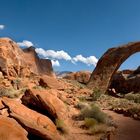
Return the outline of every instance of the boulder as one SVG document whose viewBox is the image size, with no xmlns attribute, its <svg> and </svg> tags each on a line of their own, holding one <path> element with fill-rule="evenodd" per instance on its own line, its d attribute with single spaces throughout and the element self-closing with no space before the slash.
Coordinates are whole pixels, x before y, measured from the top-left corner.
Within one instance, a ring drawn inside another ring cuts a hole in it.
<svg viewBox="0 0 140 140">
<path fill-rule="evenodd" d="M 3 104 L 7 107 L 10 113 L 9 115 L 22 125 L 28 132 L 34 135 L 36 135 L 40 137 L 41 138 L 48 140 L 56 140 L 61 139 L 58 133 L 55 125 L 48 117 L 41 114 L 37 112 L 32 110 L 21 104 L 17 101 L 4 97 L 2 99 Z"/>
<path fill-rule="evenodd" d="M 67 116 L 66 113 L 67 113 L 65 104 L 56 96 L 55 97 L 54 92 L 52 95 L 52 89 L 51 91 L 47 90 L 30 89 L 28 90 L 26 90 L 25 94 L 22 98 L 21 101 L 22 99 L 23 104 L 27 105 L 28 106 L 33 106 L 31 107 L 39 110 L 47 114 L 48 113 L 52 119 L 53 120 L 58 119 L 63 120 L 61 119 L 65 120 Z"/>
<path fill-rule="evenodd" d="M 28 140 L 27 135 L 28 134 L 26 130 L 25 130 L 20 126 L 21 125 L 17 123 L 17 121 L 11 118 L 5 117 L 1 115 L 0 116 L 0 139 L 3 140 Z"/>
<path fill-rule="evenodd" d="M 64 85 L 59 82 L 56 78 L 45 75 L 41 75 L 43 76 L 41 78 L 40 76 L 39 85 L 45 88 L 46 88 L 49 87 L 47 88 L 58 89 L 63 89 L 64 87 Z"/>
<path fill-rule="evenodd" d="M 115 48 L 111 48 L 107 50 L 99 60 L 96 67 L 92 73 L 89 81 L 87 85 L 88 85 L 88 87 L 94 90 L 95 89 L 100 89 L 103 93 L 106 92 L 111 83 L 113 77 L 115 73 L 123 62 L 129 57 L 135 53 L 139 52 L 140 50 L 140 42 L 132 42 L 134 43 L 129 43 L 125 45 Z"/>
</svg>

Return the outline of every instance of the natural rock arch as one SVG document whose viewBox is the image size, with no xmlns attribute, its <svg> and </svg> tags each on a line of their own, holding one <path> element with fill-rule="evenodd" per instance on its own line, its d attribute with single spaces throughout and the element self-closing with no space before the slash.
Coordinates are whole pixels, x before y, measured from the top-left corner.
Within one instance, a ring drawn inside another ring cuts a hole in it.
<svg viewBox="0 0 140 140">
<path fill-rule="evenodd" d="M 134 42 L 121 46 L 120 46 L 116 48 L 111 48 L 107 50 L 99 60 L 95 69 L 92 73 L 89 82 L 87 83 L 88 87 L 89 87 L 93 89 L 97 88 L 101 90 L 102 92 L 106 92 L 111 83 L 112 78 L 114 74 L 118 69 L 123 62 L 129 57 L 135 53 L 140 52 L 140 42 Z"/>
</svg>

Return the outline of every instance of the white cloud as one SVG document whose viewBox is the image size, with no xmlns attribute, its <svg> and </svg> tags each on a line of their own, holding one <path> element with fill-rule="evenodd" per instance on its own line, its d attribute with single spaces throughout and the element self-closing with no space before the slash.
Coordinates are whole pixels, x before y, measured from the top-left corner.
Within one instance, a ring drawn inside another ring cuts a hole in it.
<svg viewBox="0 0 140 140">
<path fill-rule="evenodd" d="M 22 47 L 28 47 L 26 48 L 33 46 L 34 46 L 32 42 L 27 40 L 23 40 L 22 42 L 17 42 L 18 45 Z"/>
<path fill-rule="evenodd" d="M 5 25 L 0 25 L 0 30 L 3 30 L 5 27 Z"/>
<path fill-rule="evenodd" d="M 71 60 L 71 56 L 66 52 L 62 50 L 60 51 L 49 50 L 45 50 L 41 48 L 36 48 L 36 52 L 40 55 L 44 57 L 46 57 L 56 59 L 60 59 L 67 60 L 65 61 Z"/>
<path fill-rule="evenodd" d="M 59 67 L 60 65 L 59 61 L 57 60 L 51 60 L 52 64 L 52 66 L 55 66 Z"/>
<path fill-rule="evenodd" d="M 88 65 L 88 66 L 92 65 L 96 66 L 96 65 L 98 61 L 98 60 L 95 56 L 83 57 L 82 55 L 79 55 L 75 56 L 72 60 L 73 63 L 80 62 L 81 62 Z"/>
<path fill-rule="evenodd" d="M 40 48 L 36 48 L 35 50 L 37 54 L 38 54 L 44 57 L 48 57 L 46 55 L 46 51 L 44 49 Z"/>
</svg>

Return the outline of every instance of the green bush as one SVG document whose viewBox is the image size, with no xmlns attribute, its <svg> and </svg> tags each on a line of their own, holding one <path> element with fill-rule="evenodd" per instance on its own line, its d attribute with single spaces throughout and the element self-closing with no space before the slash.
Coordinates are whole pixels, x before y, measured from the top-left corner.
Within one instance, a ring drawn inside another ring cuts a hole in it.
<svg viewBox="0 0 140 140">
<path fill-rule="evenodd" d="M 129 93 L 125 95 L 125 97 L 126 99 L 134 101 L 136 103 L 140 103 L 140 93 L 135 94 L 131 93 Z"/>
<path fill-rule="evenodd" d="M 96 120 L 93 118 L 85 118 L 84 121 L 85 126 L 88 128 L 92 127 L 97 124 L 98 124 L 97 120 Z"/>
<path fill-rule="evenodd" d="M 90 128 L 90 132 L 91 134 L 104 133 L 107 131 L 107 126 L 105 125 L 99 124 L 101 125 L 94 125 L 94 126 Z"/>
<path fill-rule="evenodd" d="M 107 115 L 103 112 L 102 112 L 98 106 L 94 104 L 89 105 L 91 106 L 85 108 L 81 110 L 81 117 L 83 117 L 83 119 L 88 118 L 94 118 L 97 122 L 102 123 L 106 123 Z"/>
<path fill-rule="evenodd" d="M 99 90 L 101 89 L 95 89 L 92 94 L 91 96 L 92 96 L 93 101 L 97 101 L 99 99 L 102 94 L 103 93 Z"/>
</svg>

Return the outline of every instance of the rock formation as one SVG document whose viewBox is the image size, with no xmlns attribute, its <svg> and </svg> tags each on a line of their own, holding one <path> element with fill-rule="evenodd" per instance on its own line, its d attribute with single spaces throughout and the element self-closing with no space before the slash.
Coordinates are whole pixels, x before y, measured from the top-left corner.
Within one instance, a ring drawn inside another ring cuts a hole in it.
<svg viewBox="0 0 140 140">
<path fill-rule="evenodd" d="M 79 71 L 77 72 L 73 72 L 66 74 L 67 75 L 63 77 L 63 78 L 71 80 L 75 80 L 80 83 L 85 84 L 89 81 L 91 74 L 91 72 L 87 71 Z"/>
<path fill-rule="evenodd" d="M 101 90 L 102 92 L 106 92 L 111 83 L 112 78 L 120 66 L 127 58 L 135 53 L 139 52 L 140 50 L 140 42 L 133 42 L 135 43 L 130 43 L 126 45 L 121 46 L 116 48 L 112 48 L 108 50 L 104 54 L 100 59 L 98 62 L 96 67 L 94 71 L 93 71 L 89 81 L 87 85 L 89 87 L 93 89 L 97 88 Z"/>
<path fill-rule="evenodd" d="M 30 133 L 34 135 L 36 135 L 43 139 L 52 140 L 56 140 L 61 139 L 58 133 L 55 125 L 48 117 L 30 109 L 16 101 L 15 100 L 4 97 L 2 100 L 3 104 L 7 107 L 8 107 L 10 113 L 9 115 L 13 118 L 25 128 Z"/>
<path fill-rule="evenodd" d="M 25 62 L 26 60 L 26 62 L 29 66 L 31 70 L 31 72 L 38 74 L 45 74 L 51 76 L 55 75 L 53 74 L 53 70 L 51 60 L 47 59 L 43 59 L 39 58 L 36 52 L 34 47 L 30 47 L 28 48 L 23 49 L 24 54 L 24 58 L 26 58 Z"/>
<path fill-rule="evenodd" d="M 35 48 L 32 47 L 24 49 L 25 50 L 20 49 L 18 45 L 15 42 L 8 38 L 0 38 L 0 72 L 1 70 L 4 75 L 15 77 L 19 76 L 20 77 L 29 76 L 31 72 L 37 74 L 46 74 L 50 76 L 54 75 L 53 74 L 53 71 L 51 61 L 46 59 L 40 59 L 37 55 L 35 51 Z"/>
<path fill-rule="evenodd" d="M 125 71 L 127 70 L 120 71 L 114 74 L 113 78 L 112 79 L 111 84 L 109 88 L 112 89 L 114 88 L 117 93 L 126 93 L 133 92 L 135 93 L 140 91 L 140 84 L 139 86 L 140 80 L 140 71 L 139 69 L 140 67 L 135 70 L 136 71 L 129 70 Z"/>
</svg>

